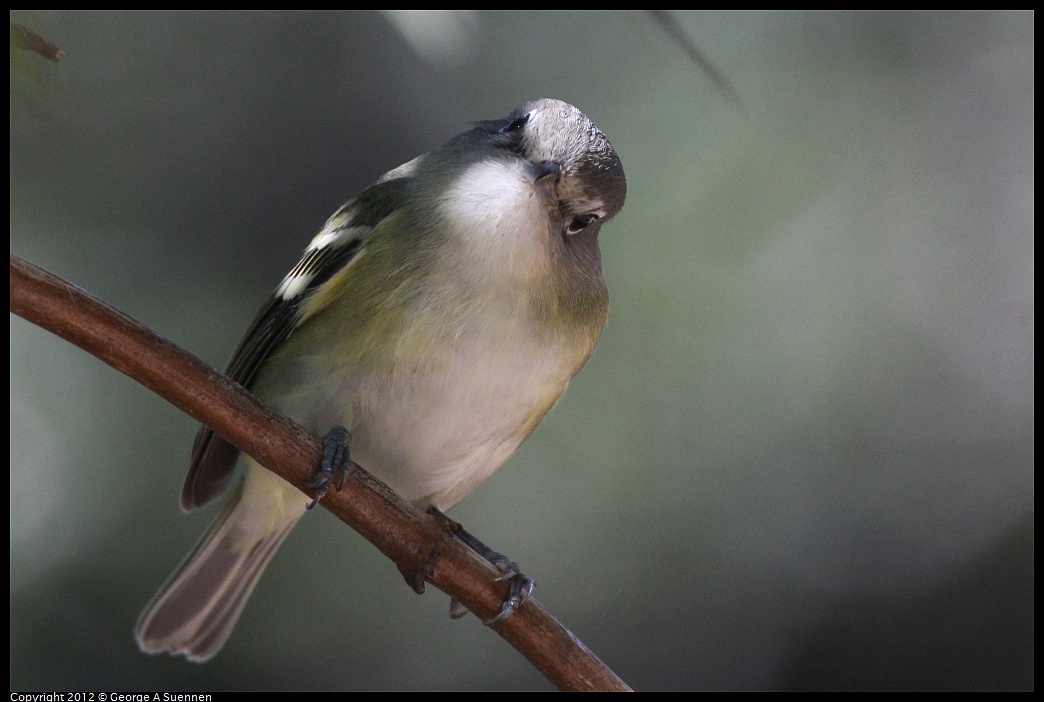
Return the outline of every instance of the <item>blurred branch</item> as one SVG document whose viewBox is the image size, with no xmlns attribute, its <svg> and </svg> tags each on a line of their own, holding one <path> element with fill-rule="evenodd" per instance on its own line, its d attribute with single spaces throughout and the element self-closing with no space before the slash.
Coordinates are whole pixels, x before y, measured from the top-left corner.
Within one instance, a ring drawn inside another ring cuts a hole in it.
<svg viewBox="0 0 1044 702">
<path fill-rule="evenodd" d="M 678 43 L 691 60 L 709 76 L 719 90 L 723 93 L 738 106 L 742 108 L 742 102 L 738 94 L 725 74 L 707 58 L 670 12 L 666 10 L 645 10 L 674 41 Z"/>
<path fill-rule="evenodd" d="M 10 22 L 10 42 L 12 46 L 24 50 L 32 51 L 54 62 L 58 62 L 65 55 L 63 51 L 23 25 L 15 22 Z"/>
<path fill-rule="evenodd" d="M 139 382 L 208 426 L 308 495 L 314 494 L 309 485 L 322 461 L 321 442 L 293 422 L 276 414 L 246 390 L 182 349 L 87 293 L 12 254 L 10 258 L 10 311 L 76 345 Z M 444 522 L 410 505 L 373 476 L 356 466 L 341 490 L 328 492 L 321 504 L 372 543 L 409 578 L 423 568 L 430 567 L 428 581 L 457 600 L 485 621 L 498 614 L 507 595 L 507 583 L 497 582 L 498 572 L 459 540 L 450 538 Z M 518 611 L 491 627 L 562 690 L 628 690 L 628 686 L 531 597 Z"/>
</svg>

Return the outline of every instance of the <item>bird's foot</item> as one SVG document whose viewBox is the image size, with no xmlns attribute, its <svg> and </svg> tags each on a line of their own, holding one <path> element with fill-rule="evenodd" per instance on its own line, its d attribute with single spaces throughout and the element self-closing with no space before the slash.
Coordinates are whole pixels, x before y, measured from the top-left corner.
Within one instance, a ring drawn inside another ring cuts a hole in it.
<svg viewBox="0 0 1044 702">
<path fill-rule="evenodd" d="M 484 621 L 484 624 L 491 626 L 504 620 L 524 604 L 531 595 L 534 588 L 534 582 L 523 573 L 515 562 L 490 548 L 471 534 L 458 523 L 445 516 L 440 510 L 429 508 L 428 512 L 442 518 L 456 536 L 500 572 L 500 576 L 496 578 L 496 582 L 509 582 L 508 596 L 503 604 L 500 612 L 494 617 Z M 467 614 L 467 609 L 456 599 L 451 599 L 450 618 L 457 619 Z"/>
<path fill-rule="evenodd" d="M 309 486 L 315 490 L 315 495 L 311 503 L 306 507 L 310 510 L 315 507 L 334 485 L 340 491 L 352 469 L 350 451 L 351 433 L 344 427 L 339 425 L 333 427 L 321 438 L 324 448 L 324 456 L 321 469 Z"/>
</svg>

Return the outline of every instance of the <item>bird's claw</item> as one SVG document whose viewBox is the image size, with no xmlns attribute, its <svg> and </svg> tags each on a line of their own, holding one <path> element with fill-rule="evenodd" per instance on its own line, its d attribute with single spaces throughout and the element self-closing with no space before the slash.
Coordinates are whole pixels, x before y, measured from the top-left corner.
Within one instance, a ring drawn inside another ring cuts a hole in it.
<svg viewBox="0 0 1044 702">
<path fill-rule="evenodd" d="M 494 582 L 510 582 L 509 593 L 498 614 L 483 623 L 491 626 L 504 620 L 523 605 L 530 597 L 534 588 L 534 582 L 522 573 L 516 563 L 487 546 L 471 534 L 458 523 L 448 518 L 438 508 L 430 507 L 426 510 L 444 523 L 443 536 L 451 532 L 459 539 L 499 571 L 499 575 Z M 451 598 L 450 615 L 451 619 L 459 619 L 467 613 L 467 608 L 455 598 Z M 442 544 L 441 540 L 429 560 L 426 567 L 430 568 Z"/>
<path fill-rule="evenodd" d="M 315 495 L 313 499 L 307 506 L 309 510 L 315 507 L 335 484 L 338 491 L 344 486 L 346 480 L 352 469 L 352 464 L 350 456 L 350 448 L 351 434 L 344 426 L 335 426 L 321 439 L 325 450 L 321 469 L 309 486 L 315 490 Z"/>
<path fill-rule="evenodd" d="M 501 576 L 495 579 L 495 582 L 512 581 L 510 594 L 503 604 L 500 612 L 494 617 L 483 621 L 484 625 L 492 626 L 504 620 L 522 606 L 530 597 L 534 588 L 534 582 L 519 571 L 516 564 L 506 560 L 502 563 L 493 564 L 499 569 L 503 571 Z M 456 620 L 467 614 L 469 610 L 456 598 L 451 598 L 450 607 L 450 618 Z"/>
<path fill-rule="evenodd" d="M 494 617 L 483 622 L 486 626 L 491 626 L 504 620 L 522 606 L 530 597 L 534 588 L 534 582 L 520 571 L 516 563 L 505 558 L 493 559 L 493 564 L 502 574 L 494 580 L 501 582 L 510 581 L 509 595 L 503 604 L 500 613 Z"/>
</svg>

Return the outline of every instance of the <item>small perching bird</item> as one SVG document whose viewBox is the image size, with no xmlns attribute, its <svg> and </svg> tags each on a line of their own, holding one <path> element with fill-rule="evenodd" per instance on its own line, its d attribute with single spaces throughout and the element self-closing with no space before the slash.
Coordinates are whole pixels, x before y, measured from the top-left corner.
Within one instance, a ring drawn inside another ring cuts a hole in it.
<svg viewBox="0 0 1044 702">
<path fill-rule="evenodd" d="M 608 303 L 598 244 L 599 229 L 624 205 L 626 183 L 620 160 L 604 134 L 576 106 L 544 98 L 523 105 L 501 120 L 485 122 L 384 175 L 331 217 L 255 319 L 229 365 L 229 376 L 306 428 L 343 445 L 354 460 L 418 507 L 447 510 L 487 479 L 533 431 L 590 356 L 606 322 Z M 228 502 L 191 554 L 145 609 L 135 630 L 139 644 L 146 653 L 171 652 L 202 663 L 215 655 L 226 642 L 261 572 L 308 505 L 307 497 L 204 426 L 200 429 L 180 502 L 186 511 L 209 504 L 226 490 L 240 462 L 244 473 Z"/>
</svg>

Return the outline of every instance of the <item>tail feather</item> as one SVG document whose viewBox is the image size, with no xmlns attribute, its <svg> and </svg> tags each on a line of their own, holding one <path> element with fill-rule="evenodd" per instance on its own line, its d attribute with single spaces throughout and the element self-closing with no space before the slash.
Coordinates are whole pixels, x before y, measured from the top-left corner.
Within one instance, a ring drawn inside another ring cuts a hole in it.
<svg viewBox="0 0 1044 702">
<path fill-rule="evenodd" d="M 165 652 L 184 655 L 191 661 L 204 662 L 216 655 L 228 638 L 261 574 L 304 510 L 305 497 L 281 480 L 277 491 L 273 493 L 271 479 L 254 474 L 258 471 L 274 477 L 264 469 L 251 467 L 245 479 L 192 552 L 144 610 L 134 632 L 140 648 L 150 654 Z M 286 515 L 282 509 L 287 490 L 300 508 Z"/>
</svg>

